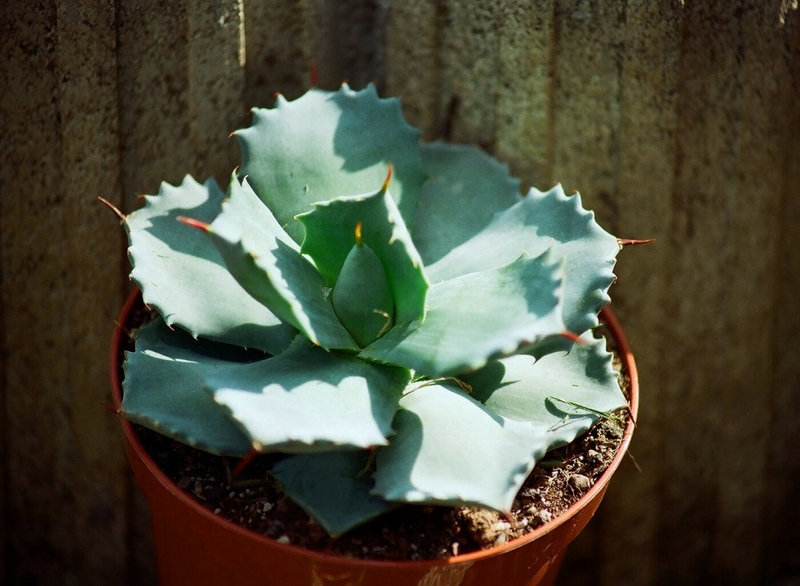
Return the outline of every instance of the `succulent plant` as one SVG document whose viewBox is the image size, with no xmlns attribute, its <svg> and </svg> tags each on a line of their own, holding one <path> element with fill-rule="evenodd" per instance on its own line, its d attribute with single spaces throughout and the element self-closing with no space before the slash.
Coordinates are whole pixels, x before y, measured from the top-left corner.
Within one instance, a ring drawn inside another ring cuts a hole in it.
<svg viewBox="0 0 800 586">
<path fill-rule="evenodd" d="M 164 184 L 140 209 L 125 217 L 132 271 L 146 304 L 161 316 L 137 331 L 134 351 L 126 355 L 122 413 L 129 419 L 209 453 L 239 457 L 254 452 L 283 454 L 270 471 L 288 494 L 334 536 L 403 503 L 464 504 L 508 510 L 522 482 L 549 449 L 572 442 L 603 414 L 626 406 L 609 351 L 588 333 L 598 325 L 598 312 L 607 303 L 619 241 L 600 227 L 576 194 L 568 197 L 560 186 L 523 195 L 507 168 L 474 146 L 421 142 L 420 133 L 404 121 L 398 99 L 381 99 L 373 86 L 357 92 L 344 85 L 336 93 L 313 89 L 292 102 L 279 96 L 274 109 L 254 109 L 252 126 L 235 132 L 244 157 L 224 193 L 213 179 L 202 184 L 187 176 L 179 186 Z"/>
</svg>

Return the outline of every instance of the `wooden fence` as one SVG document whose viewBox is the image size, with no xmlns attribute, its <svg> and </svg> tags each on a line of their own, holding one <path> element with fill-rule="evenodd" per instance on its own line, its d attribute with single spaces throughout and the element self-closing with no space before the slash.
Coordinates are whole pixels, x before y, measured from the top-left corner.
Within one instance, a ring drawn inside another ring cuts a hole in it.
<svg viewBox="0 0 800 586">
<path fill-rule="evenodd" d="M 137 194 L 156 192 L 162 179 L 177 183 L 185 173 L 225 180 L 239 156 L 228 132 L 248 122 L 250 106 L 271 106 L 275 91 L 293 99 L 309 86 L 309 64 L 317 63 L 320 86 L 334 90 L 345 78 L 357 89 L 374 80 L 382 94 L 402 96 L 407 118 L 431 137 L 480 144 L 504 160 L 528 184 L 580 189 L 589 207 L 619 236 L 657 238 L 652 246 L 622 251 L 613 297 L 641 367 L 642 405 L 632 456 L 614 481 L 601 511 L 573 548 L 560 583 L 609 585 L 800 584 L 800 353 L 797 349 L 800 329 L 800 193 L 800 11 L 796 0 L 513 1 L 323 0 L 6 0 L 0 8 L 0 388 L 0 582 L 10 584 L 153 584 L 154 574 L 146 508 L 128 472 L 116 419 L 102 406 L 109 401 L 106 355 L 113 322 L 129 284 L 122 232 L 113 216 L 95 200 L 100 194 L 126 211 L 137 207 Z"/>
</svg>

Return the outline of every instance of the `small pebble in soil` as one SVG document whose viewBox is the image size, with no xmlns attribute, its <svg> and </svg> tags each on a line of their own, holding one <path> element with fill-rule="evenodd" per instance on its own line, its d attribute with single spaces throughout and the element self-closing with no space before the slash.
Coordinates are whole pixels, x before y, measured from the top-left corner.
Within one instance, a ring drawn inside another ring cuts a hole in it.
<svg viewBox="0 0 800 586">
<path fill-rule="evenodd" d="M 582 493 L 588 491 L 591 487 L 593 483 L 591 479 L 584 475 L 579 474 L 575 474 L 570 477 L 569 483 L 570 481 L 571 486 Z"/>
</svg>

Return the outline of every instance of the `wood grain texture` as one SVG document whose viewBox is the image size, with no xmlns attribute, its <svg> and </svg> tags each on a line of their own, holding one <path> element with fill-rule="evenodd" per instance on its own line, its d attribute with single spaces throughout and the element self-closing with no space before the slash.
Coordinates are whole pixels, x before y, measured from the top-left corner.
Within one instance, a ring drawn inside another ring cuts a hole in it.
<svg viewBox="0 0 800 586">
<path fill-rule="evenodd" d="M 10 583 L 83 584 L 89 575 L 99 583 L 115 581 L 121 575 L 116 561 L 124 550 L 125 510 L 118 505 L 125 500 L 125 465 L 120 442 L 113 439 L 118 422 L 102 407 L 107 398 L 107 368 L 102 364 L 123 283 L 120 240 L 116 227 L 95 197 L 102 193 L 119 202 L 119 159 L 114 18 L 114 2 L 49 2 L 30 6 L 14 5 L 4 16 L 4 54 L 12 57 L 3 98 L 4 140 L 2 187 L 3 344 L 5 408 L 3 417 L 6 469 L 9 481 L 4 503 L 8 532 L 6 556 Z"/>
<path fill-rule="evenodd" d="M 294 99 L 310 86 L 313 62 L 321 88 L 334 89 L 347 79 L 355 89 L 374 81 L 384 95 L 401 96 L 407 118 L 429 138 L 477 143 L 498 156 L 528 185 L 546 188 L 557 181 L 580 193 L 602 222 L 621 237 L 657 238 L 651 247 L 622 250 L 612 296 L 639 362 L 643 397 L 632 457 L 619 471 L 598 514 L 570 551 L 559 582 L 563 585 L 790 584 L 800 580 L 800 549 L 791 537 L 800 523 L 800 425 L 800 360 L 792 342 L 800 328 L 800 255 L 795 236 L 800 217 L 800 9 L 790 0 L 591 2 L 587 0 L 407 1 L 104 0 L 12 0 L 0 14 L 0 248 L 0 510 L 1 583 L 155 584 L 147 510 L 122 458 L 116 420 L 100 407 L 107 399 L 106 344 L 127 284 L 123 239 L 114 217 L 93 200 L 101 194 L 126 211 L 138 207 L 137 195 L 156 192 L 161 181 L 179 182 L 186 173 L 226 183 L 239 154 L 229 132 L 249 121 L 250 106 L 272 106 L 276 91 Z"/>
<path fill-rule="evenodd" d="M 797 353 L 791 344 L 800 323 L 800 308 L 796 302 L 796 293 L 800 288 L 800 249 L 796 241 L 796 227 L 800 225 L 800 207 L 797 196 L 797 187 L 800 183 L 800 113 L 795 97 L 800 95 L 800 12 L 793 10 L 779 16 L 778 23 L 781 36 L 787 44 L 777 57 L 786 69 L 787 76 L 769 80 L 770 86 L 783 93 L 785 110 L 773 114 L 775 121 L 783 126 L 784 147 L 777 161 L 772 161 L 767 168 L 781 170 L 780 198 L 772 225 L 777 225 L 779 234 L 773 266 L 773 278 L 777 281 L 772 302 L 774 309 L 765 329 L 771 332 L 770 355 L 767 364 L 772 375 L 770 392 L 768 396 L 769 424 L 765 481 L 768 490 L 762 508 L 765 514 L 764 561 L 764 582 L 777 584 L 786 576 L 798 577 L 800 565 L 800 548 L 792 537 L 800 523 L 800 507 L 795 506 L 800 494 L 800 458 L 796 457 L 797 447 L 800 443 L 800 426 L 797 422 L 797 415 L 800 411 L 800 378 Z"/>
<path fill-rule="evenodd" d="M 288 99 L 296 99 L 309 88 L 311 79 L 311 66 L 315 59 L 312 46 L 312 32 L 309 3 L 305 0 L 252 0 L 244 3 L 246 102 L 247 107 L 273 107 L 275 93 L 281 93 Z"/>
</svg>

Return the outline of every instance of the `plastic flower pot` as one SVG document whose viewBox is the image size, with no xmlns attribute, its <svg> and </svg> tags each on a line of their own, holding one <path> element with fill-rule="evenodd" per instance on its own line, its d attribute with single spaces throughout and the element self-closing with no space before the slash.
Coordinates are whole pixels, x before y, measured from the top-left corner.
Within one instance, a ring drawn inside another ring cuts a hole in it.
<svg viewBox="0 0 800 586">
<path fill-rule="evenodd" d="M 248 585 L 302 586 L 484 586 L 491 584 L 510 586 L 550 585 L 554 583 L 567 547 L 587 524 L 599 505 L 613 475 L 626 453 L 633 431 L 638 405 L 638 383 L 636 367 L 626 339 L 613 313 L 606 307 L 600 315 L 623 363 L 623 369 L 630 380 L 630 408 L 633 416 L 627 425 L 620 449 L 607 469 L 585 495 L 565 512 L 532 532 L 497 547 L 439 560 L 397 562 L 356 559 L 317 552 L 286 544 L 250 531 L 214 514 L 193 500 L 161 471 L 144 449 L 130 423 L 121 418 L 126 451 L 134 473 L 149 503 L 161 586 Z M 110 365 L 112 392 L 118 409 L 122 398 L 120 369 L 129 316 L 142 301 L 137 290 L 127 300 L 118 319 L 111 344 Z"/>
</svg>

